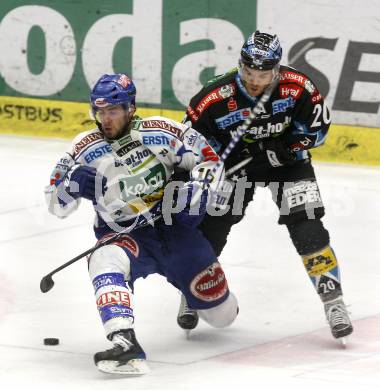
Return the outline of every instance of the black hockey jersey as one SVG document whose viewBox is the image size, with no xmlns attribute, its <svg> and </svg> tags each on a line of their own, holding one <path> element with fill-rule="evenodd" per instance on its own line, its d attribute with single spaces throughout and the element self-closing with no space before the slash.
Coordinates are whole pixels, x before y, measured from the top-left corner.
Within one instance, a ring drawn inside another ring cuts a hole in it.
<svg viewBox="0 0 380 390">
<path fill-rule="evenodd" d="M 307 76 L 291 67 L 280 66 L 279 82 L 268 101 L 264 105 L 259 102 L 261 96 L 255 98 L 248 94 L 240 78 L 237 68 L 223 75 L 216 77 L 208 82 L 204 88 L 191 99 L 184 121 L 203 134 L 218 153 L 222 152 L 230 140 L 233 133 L 249 115 L 254 106 L 258 104 L 259 112 L 226 162 L 227 168 L 248 154 L 253 156 L 254 160 L 258 163 L 266 161 L 261 143 L 270 137 L 283 137 L 284 142 L 296 155 L 298 161 L 309 157 L 308 149 L 319 146 L 324 143 L 330 123 L 330 114 L 323 98 L 317 88 Z"/>
</svg>

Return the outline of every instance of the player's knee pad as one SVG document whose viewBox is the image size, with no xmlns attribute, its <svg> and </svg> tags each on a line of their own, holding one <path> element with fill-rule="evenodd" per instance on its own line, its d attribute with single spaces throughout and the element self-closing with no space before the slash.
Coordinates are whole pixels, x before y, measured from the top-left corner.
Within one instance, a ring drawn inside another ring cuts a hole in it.
<svg viewBox="0 0 380 390">
<path fill-rule="evenodd" d="M 235 319 L 238 313 L 238 303 L 236 298 L 234 294 L 230 292 L 228 298 L 223 302 L 217 306 L 209 309 L 199 310 L 198 311 L 199 316 L 205 321 L 212 326 L 217 328 L 221 328 L 229 326 Z"/>
<path fill-rule="evenodd" d="M 122 273 L 127 281 L 130 276 L 130 260 L 126 252 L 120 247 L 116 245 L 106 245 L 96 250 L 91 256 L 89 262 L 89 273 L 92 281 L 96 276 L 101 274 L 110 273 Z"/>
<path fill-rule="evenodd" d="M 319 219 L 302 219 L 290 224 L 286 225 L 293 243 L 297 251 L 301 256 L 308 254 L 313 253 L 329 245 L 329 235 L 328 231 L 324 227 L 322 221 Z"/>
</svg>

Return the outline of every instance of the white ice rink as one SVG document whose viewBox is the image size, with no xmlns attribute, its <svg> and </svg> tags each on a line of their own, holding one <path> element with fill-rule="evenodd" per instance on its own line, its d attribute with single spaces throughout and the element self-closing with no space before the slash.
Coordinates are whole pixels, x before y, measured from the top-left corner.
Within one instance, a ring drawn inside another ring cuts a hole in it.
<svg viewBox="0 0 380 390">
<path fill-rule="evenodd" d="M 267 189 L 260 189 L 243 222 L 235 226 L 221 259 L 232 289 L 239 299 L 240 313 L 234 325 L 224 330 L 213 329 L 202 322 L 187 341 L 175 322 L 179 295 L 163 278 L 155 275 L 135 283 L 136 334 L 148 357 L 151 373 L 145 377 L 135 378 L 115 377 L 98 372 L 92 360 L 93 353 L 110 347 L 98 316 L 85 260 L 80 261 L 54 276 L 55 286 L 47 295 L 38 290 L 41 277 L 94 244 L 91 206 L 83 202 L 80 210 L 67 219 L 61 220 L 48 214 L 44 204 L 43 191 L 55 162 L 66 148 L 68 142 L 0 136 L 0 143 L 0 260 L 0 388 L 101 390 L 108 389 L 148 390 L 163 389 L 183 390 L 218 389 L 319 389 L 380 389 L 380 259 L 379 252 L 380 230 L 380 169 L 321 164 L 315 166 L 327 212 L 324 222 L 330 232 L 332 244 L 340 261 L 345 299 L 351 311 L 355 330 L 346 349 L 332 339 L 324 317 L 323 308 L 284 227 L 277 226 L 277 212 Z M 59 337 L 59 346 L 43 346 L 44 337 Z"/>
</svg>

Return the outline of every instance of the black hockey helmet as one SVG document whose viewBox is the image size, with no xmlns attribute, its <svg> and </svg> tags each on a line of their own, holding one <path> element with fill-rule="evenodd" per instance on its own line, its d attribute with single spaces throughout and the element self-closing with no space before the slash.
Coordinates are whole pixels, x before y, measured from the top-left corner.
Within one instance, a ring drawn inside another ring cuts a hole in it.
<svg viewBox="0 0 380 390">
<path fill-rule="evenodd" d="M 261 70 L 270 70 L 276 67 L 279 63 L 282 57 L 282 49 L 277 35 L 273 35 L 261 32 L 257 30 L 250 36 L 244 44 L 241 50 L 240 64 L 244 64 L 251 68 Z"/>
</svg>

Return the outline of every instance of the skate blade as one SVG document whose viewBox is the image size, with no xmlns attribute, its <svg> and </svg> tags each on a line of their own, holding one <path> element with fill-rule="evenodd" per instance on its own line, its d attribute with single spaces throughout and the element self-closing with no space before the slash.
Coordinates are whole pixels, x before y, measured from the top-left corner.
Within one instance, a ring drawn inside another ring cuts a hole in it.
<svg viewBox="0 0 380 390">
<path fill-rule="evenodd" d="M 347 337 L 341 337 L 343 338 L 339 338 L 338 341 L 340 343 L 341 347 L 345 349 L 347 346 L 347 341 L 348 343 Z"/>
<path fill-rule="evenodd" d="M 144 375 L 150 372 L 150 370 L 145 360 L 141 359 L 134 359 L 125 364 L 121 365 L 118 361 L 105 360 L 97 362 L 97 368 L 101 371 L 105 373 L 122 375 L 133 376 L 139 376 Z"/>
</svg>

